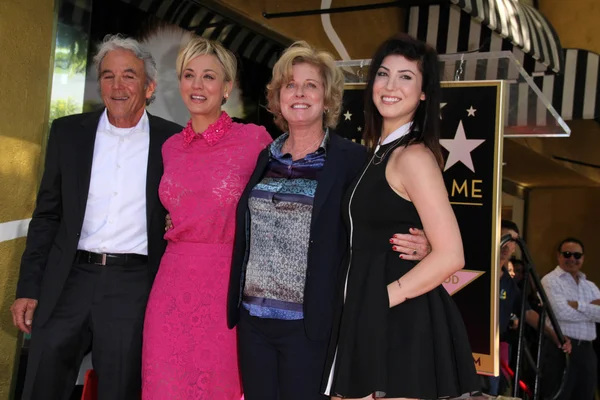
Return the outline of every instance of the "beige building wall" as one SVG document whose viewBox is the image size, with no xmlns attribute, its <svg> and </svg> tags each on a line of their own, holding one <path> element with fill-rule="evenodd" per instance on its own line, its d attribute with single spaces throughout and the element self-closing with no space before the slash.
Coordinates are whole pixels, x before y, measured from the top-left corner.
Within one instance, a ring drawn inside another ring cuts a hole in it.
<svg viewBox="0 0 600 400">
<path fill-rule="evenodd" d="M 267 19 L 262 16 L 262 12 L 277 13 L 321 9 L 321 0 L 299 0 L 291 1 L 269 0 L 221 0 L 217 2 L 229 8 L 233 11 L 250 19 L 268 29 L 276 32 L 292 40 L 305 40 L 314 46 L 333 52 L 339 59 L 339 55 L 324 29 L 320 15 Z M 405 31 L 405 16 L 404 9 L 397 7 L 332 14 L 330 23 L 349 54 L 351 59 L 359 59 L 370 58 L 375 51 L 378 45 L 394 33 Z M 358 2 L 351 0 L 332 0 L 331 8 L 382 3 L 382 0 L 362 0 Z"/>
<path fill-rule="evenodd" d="M 600 240 L 600 232 L 598 228 L 600 221 L 600 188 L 592 187 L 548 188 L 534 186 L 529 195 L 527 210 L 527 242 L 540 275 L 547 273 L 557 265 L 556 254 L 556 245 L 567 236 L 574 236 L 582 240 L 586 246 L 586 257 L 584 271 L 592 281 L 600 284 L 600 271 L 596 266 L 600 261 L 600 250 L 596 245 Z M 600 0 L 540 0 L 540 10 L 556 30 L 563 48 L 577 48 L 600 53 L 600 37 L 597 26 L 600 19 Z M 550 158 L 553 154 L 593 164 L 600 165 L 600 157 L 598 151 L 600 144 L 600 125 L 593 121 L 568 121 L 573 131 L 569 139 L 517 139 L 519 143 Z M 585 186 L 600 186 L 600 170 L 575 164 L 559 163 L 563 166 L 589 179 L 590 183 Z M 572 186 L 582 186 L 574 182 Z"/>
<path fill-rule="evenodd" d="M 579 48 L 595 52 L 600 54 L 600 35 L 598 35 L 598 21 L 600 21 L 600 2 L 597 0 L 540 0 L 540 10 L 545 17 L 548 18 L 558 35 L 563 48 Z"/>
<path fill-rule="evenodd" d="M 2 94 L 0 100 L 0 224 L 30 218 L 34 205 L 39 179 L 40 164 L 47 130 L 49 92 L 51 72 L 50 63 L 54 38 L 55 0 L 1 0 L 0 5 L 0 89 Z M 13 325 L 9 309 L 14 299 L 20 258 L 26 239 L 20 239 L 0 241 L 0 400 L 9 399 L 11 389 L 16 373 L 19 336 Z"/>
<path fill-rule="evenodd" d="M 527 219 L 528 228 L 527 235 L 527 242 L 538 272 L 542 276 L 549 272 L 557 266 L 556 249 L 561 240 L 569 236 L 573 236 L 581 240 L 585 246 L 585 260 L 582 272 L 587 274 L 588 279 L 600 285 L 600 270 L 598 266 L 600 259 L 600 247 L 596 246 L 600 239 L 600 188 L 541 188 L 532 190 L 529 196 Z"/>
</svg>

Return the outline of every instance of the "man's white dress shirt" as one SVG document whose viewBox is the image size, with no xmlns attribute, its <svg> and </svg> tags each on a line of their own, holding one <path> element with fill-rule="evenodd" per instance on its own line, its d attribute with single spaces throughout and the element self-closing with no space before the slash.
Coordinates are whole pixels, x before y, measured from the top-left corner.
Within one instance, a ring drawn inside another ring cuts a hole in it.
<svg viewBox="0 0 600 400">
<path fill-rule="evenodd" d="M 149 145 L 149 120 L 145 111 L 137 125 L 132 128 L 118 128 L 109 123 L 106 110 L 101 117 L 98 125 L 94 148 L 90 184 L 85 213 L 78 249 L 98 253 L 133 253 L 147 255 L 146 182 Z"/>
<path fill-rule="evenodd" d="M 596 328 L 595 323 L 600 321 L 600 306 L 591 304 L 592 301 L 600 299 L 600 291 L 594 283 L 587 280 L 585 274 L 579 272 L 579 285 L 573 276 L 558 266 L 555 269 L 542 278 L 542 283 L 547 295 L 551 306 L 555 314 L 563 334 L 573 339 L 589 341 L 595 340 L 596 336 Z M 576 310 L 569 305 L 568 301 L 578 301 L 578 309 Z"/>
</svg>

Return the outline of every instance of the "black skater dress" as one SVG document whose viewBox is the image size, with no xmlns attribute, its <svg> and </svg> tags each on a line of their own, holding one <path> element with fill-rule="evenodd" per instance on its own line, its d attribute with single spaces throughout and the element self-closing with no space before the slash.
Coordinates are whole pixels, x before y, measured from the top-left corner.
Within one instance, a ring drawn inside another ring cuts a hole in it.
<svg viewBox="0 0 600 400">
<path fill-rule="evenodd" d="M 479 384 L 465 327 L 460 312 L 443 286 L 439 286 L 427 293 L 389 309 L 387 285 L 401 277 L 415 266 L 417 262 L 400 259 L 399 254 L 391 250 L 389 240 L 394 233 L 408 233 L 410 227 L 422 228 L 420 218 L 412 202 L 405 200 L 392 190 L 384 176 L 389 154 L 404 141 L 400 138 L 380 146 L 364 171 L 350 188 L 345 198 L 345 216 L 351 238 L 351 251 L 348 269 L 338 291 L 339 306 L 330 342 L 322 389 L 325 394 L 353 398 L 360 398 L 374 394 L 378 397 L 432 399 L 456 397 L 479 390 Z"/>
</svg>

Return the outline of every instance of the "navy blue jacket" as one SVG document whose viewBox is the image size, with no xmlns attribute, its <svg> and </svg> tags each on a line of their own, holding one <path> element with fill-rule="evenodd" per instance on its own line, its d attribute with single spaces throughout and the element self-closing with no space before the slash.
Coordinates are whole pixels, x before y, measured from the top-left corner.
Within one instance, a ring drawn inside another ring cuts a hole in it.
<svg viewBox="0 0 600 400">
<path fill-rule="evenodd" d="M 346 191 L 366 162 L 366 149 L 360 145 L 331 133 L 327 149 L 327 156 L 324 167 L 317 175 L 317 189 L 315 195 L 311 225 L 303 309 L 305 330 L 308 337 L 314 340 L 328 340 L 331 331 L 335 294 L 341 268 L 348 250 L 348 233 L 342 219 L 342 201 Z M 228 296 L 228 327 L 233 328 L 238 322 L 244 283 L 243 279 L 248 259 L 250 232 L 248 204 L 250 191 L 263 177 L 269 162 L 269 152 L 268 148 L 260 153 L 255 170 L 241 197 L 237 210 L 236 229 Z"/>
</svg>

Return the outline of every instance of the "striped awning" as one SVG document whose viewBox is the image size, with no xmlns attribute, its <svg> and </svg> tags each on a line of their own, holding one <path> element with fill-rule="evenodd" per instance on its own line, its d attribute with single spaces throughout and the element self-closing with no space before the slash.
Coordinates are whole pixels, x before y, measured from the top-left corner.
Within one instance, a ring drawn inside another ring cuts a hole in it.
<svg viewBox="0 0 600 400">
<path fill-rule="evenodd" d="M 560 72 L 562 65 L 562 51 L 558 36 L 548 21 L 538 10 L 531 6 L 522 3 L 517 0 L 449 0 L 454 4 L 492 30 L 515 45 L 554 72 Z"/>
<path fill-rule="evenodd" d="M 457 7 L 446 4 L 410 7 L 408 14 L 408 33 L 434 47 L 439 54 L 451 54 L 469 52 L 488 52 L 511 51 L 529 75 L 543 74 L 547 72 L 548 67 L 537 60 L 507 39 L 474 19 L 471 15 Z M 518 71 L 503 69 L 497 62 L 485 61 L 485 68 L 475 68 L 471 65 L 466 68 L 463 79 L 470 80 L 518 79 Z M 445 79 L 452 79 L 452 77 L 445 77 Z"/>
<path fill-rule="evenodd" d="M 250 28 L 220 14 L 196 1 L 188 0 L 121 0 L 153 15 L 166 22 L 171 23 L 205 38 L 218 41 L 234 53 L 264 65 L 272 67 L 285 47 L 290 43 L 283 43 L 261 34 Z"/>
<path fill-rule="evenodd" d="M 456 5 L 430 5 L 411 7 L 408 14 L 408 32 L 413 36 L 435 47 L 439 54 L 451 54 L 477 51 L 478 53 L 510 51 L 528 74 L 533 75 L 533 81 L 564 120 L 593 119 L 600 121 L 600 80 L 599 55 L 585 50 L 560 48 L 560 55 L 556 57 L 560 60 L 561 74 L 554 74 L 541 60 L 537 60 L 529 53 L 489 27 L 473 18 L 473 14 L 468 13 L 457 6 Z M 529 90 L 526 84 L 510 85 L 509 100 L 519 111 L 510 115 L 507 123 L 514 126 L 546 126 L 551 118 L 542 103 L 527 94 Z M 483 59 L 476 63 L 466 63 L 461 76 L 461 80 L 494 80 L 498 79 L 521 82 L 518 71 L 514 68 L 508 68 L 505 62 L 489 59 Z M 443 76 L 444 80 L 453 80 L 454 76 Z M 455 71 L 451 66 L 447 67 L 447 71 Z M 481 5 L 484 0 L 480 0 L 476 3 Z M 557 40 L 555 45 L 560 46 Z"/>
<path fill-rule="evenodd" d="M 564 49 L 564 74 L 549 74 L 533 77 L 534 83 L 564 121 L 577 120 L 595 120 L 600 122 L 600 55 L 589 51 L 578 49 Z M 515 112 L 509 112 L 506 121 L 508 126 L 518 129 L 527 129 L 527 127 L 545 127 L 554 125 L 554 119 L 548 112 L 545 105 L 528 94 L 530 90 L 527 83 L 520 82 L 508 86 L 508 100 L 509 108 L 513 108 Z"/>
<path fill-rule="evenodd" d="M 119 0 L 122 2 L 135 7 L 167 23 L 175 25 L 208 39 L 219 41 L 230 50 L 236 54 L 271 68 L 277 60 L 284 49 L 291 44 L 291 40 L 284 38 L 277 39 L 263 32 L 258 32 L 259 29 L 254 29 L 247 24 L 227 17 L 193 0 Z M 62 0 L 59 15 L 59 22 L 88 31 L 91 19 L 92 0 Z"/>
<path fill-rule="evenodd" d="M 410 7 L 408 15 L 408 33 L 436 48 L 438 54 L 450 54 L 468 52 L 488 52 L 511 51 L 529 75 L 540 75 L 554 71 L 539 59 L 534 58 L 533 53 L 529 52 L 515 44 L 512 40 L 501 35 L 476 19 L 469 13 L 454 5 L 442 4 L 440 5 L 429 5 Z M 518 75 L 517 71 L 512 71 L 512 77 L 492 62 L 484 69 L 467 71 L 463 79 L 469 80 L 494 79 L 516 79 Z M 560 52 L 559 62 L 558 66 L 562 66 L 563 50 L 559 46 Z M 557 41 L 556 45 L 561 46 Z"/>
<path fill-rule="evenodd" d="M 237 55 L 267 66 L 272 67 L 281 53 L 292 41 L 281 39 L 275 34 L 270 35 L 263 29 L 254 29 L 247 24 L 225 16 L 193 0 L 119 0 L 124 3 L 136 7 L 152 16 L 156 17 L 166 23 L 176 25 L 205 38 L 218 41 Z M 83 31 L 88 31 L 91 18 L 92 0 L 62 0 L 59 15 L 59 22 L 76 27 L 82 27 Z"/>
<path fill-rule="evenodd" d="M 564 121 L 577 120 L 595 120 L 600 122 L 600 55 L 586 50 L 576 49 L 563 49 L 564 62 L 563 74 L 549 74 L 533 77 L 534 83 Z M 546 106 L 535 97 L 532 97 L 527 83 L 520 82 L 508 85 L 508 100 L 509 108 L 515 112 L 509 112 L 506 121 L 508 126 L 524 131 L 529 127 L 533 127 L 537 129 L 554 125 L 554 119 L 547 110 Z"/>
<path fill-rule="evenodd" d="M 563 74 L 557 75 L 550 75 L 534 77 L 534 81 L 541 90 L 546 98 L 550 99 L 554 107 L 564 120 L 591 119 L 600 120 L 600 56 L 594 52 L 578 49 L 564 49 L 564 56 L 565 60 Z"/>
</svg>

